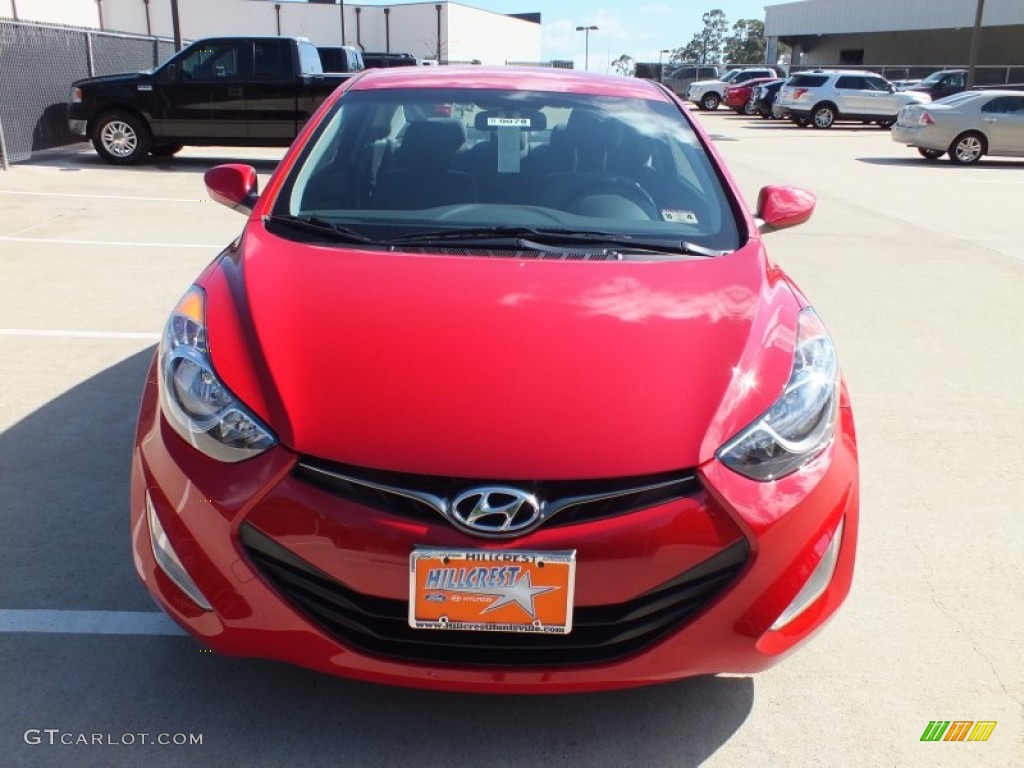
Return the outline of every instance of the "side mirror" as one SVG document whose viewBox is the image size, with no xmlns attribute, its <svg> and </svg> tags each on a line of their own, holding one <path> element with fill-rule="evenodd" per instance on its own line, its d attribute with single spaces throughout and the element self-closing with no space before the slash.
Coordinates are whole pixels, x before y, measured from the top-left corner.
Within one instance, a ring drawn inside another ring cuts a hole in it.
<svg viewBox="0 0 1024 768">
<path fill-rule="evenodd" d="M 810 219 L 816 204 L 816 198 L 812 193 L 799 187 L 781 186 L 765 186 L 759 193 L 756 216 L 759 221 L 758 230 L 765 233 L 802 224 Z"/>
<path fill-rule="evenodd" d="M 173 63 L 169 63 L 162 71 L 162 79 L 169 82 L 177 81 L 178 77 L 177 65 Z"/>
<path fill-rule="evenodd" d="M 208 170 L 204 175 L 204 181 L 211 198 L 222 205 L 247 215 L 251 213 L 258 199 L 258 179 L 256 171 L 252 166 L 240 164 L 223 164 Z"/>
</svg>

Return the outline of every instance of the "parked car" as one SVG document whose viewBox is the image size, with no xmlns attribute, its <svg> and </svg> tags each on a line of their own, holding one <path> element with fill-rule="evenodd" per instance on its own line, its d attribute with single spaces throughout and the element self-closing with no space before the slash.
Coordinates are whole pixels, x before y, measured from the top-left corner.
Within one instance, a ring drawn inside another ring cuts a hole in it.
<svg viewBox="0 0 1024 768">
<path fill-rule="evenodd" d="M 984 91 L 965 91 L 927 105 L 908 105 L 901 110 L 892 131 L 893 141 L 915 147 L 926 160 L 935 160 L 947 153 L 951 162 L 958 164 L 970 164 L 978 162 L 983 155 L 1008 156 L 1024 156 L 1024 93 L 1012 90 L 988 90 Z"/>
<path fill-rule="evenodd" d="M 777 78 L 754 78 L 736 85 L 727 86 L 722 102 L 740 115 L 754 115 L 752 97 L 752 92 L 757 85 L 773 81 Z"/>
<path fill-rule="evenodd" d="M 199 275 L 172 312 L 146 380 L 134 448 L 131 495 L 134 563 L 147 589 L 174 620 L 215 651 L 272 658 L 367 681 L 483 692 L 563 692 L 637 685 L 724 670 L 749 673 L 769 667 L 810 636 L 838 609 L 850 588 L 858 527 L 857 451 L 850 403 L 830 336 L 802 293 L 765 253 L 761 232 L 802 223 L 813 213 L 814 196 L 793 187 L 765 187 L 751 216 L 708 135 L 660 87 L 648 81 L 561 70 L 445 67 L 398 72 L 370 71 L 327 101 L 261 194 L 253 167 L 225 164 L 205 174 L 211 198 L 247 215 L 243 234 Z M 453 118 L 408 119 L 409 107 L 454 102 Z"/>
<path fill-rule="evenodd" d="M 701 81 L 693 82 L 687 90 L 685 99 L 694 103 L 704 110 L 716 110 L 721 102 L 727 87 L 758 78 L 775 78 L 779 76 L 773 68 L 739 68 L 730 70 L 718 80 Z"/>
<path fill-rule="evenodd" d="M 921 83 L 921 79 L 894 79 L 889 81 L 898 91 L 904 91 Z"/>
<path fill-rule="evenodd" d="M 755 87 L 752 92 L 753 112 L 766 119 L 774 118 L 773 107 L 779 91 L 786 81 L 785 77 L 767 81 Z"/>
<path fill-rule="evenodd" d="M 366 68 L 363 59 L 361 50 L 354 46 L 340 46 L 336 47 L 317 47 L 323 71 L 329 73 L 354 73 L 359 72 Z"/>
<path fill-rule="evenodd" d="M 794 75 L 780 88 L 775 107 L 801 126 L 809 124 L 821 129 L 831 128 L 836 121 L 848 120 L 877 123 L 882 129 L 888 129 L 895 121 L 900 108 L 911 103 L 926 103 L 931 100 L 925 93 L 899 92 L 885 79 L 871 71 L 818 71 Z"/>
<path fill-rule="evenodd" d="M 418 66 L 419 62 L 413 55 L 408 53 L 376 52 L 363 52 L 362 57 L 366 68 L 390 68 L 395 67 Z"/>
<path fill-rule="evenodd" d="M 138 163 L 149 154 L 162 158 L 175 154 L 185 145 L 288 146 L 314 111 L 349 74 L 324 75 L 316 48 L 308 40 L 282 37 L 223 37 L 197 41 L 154 70 L 82 79 L 72 83 L 68 111 L 71 132 L 91 140 L 98 155 L 109 163 L 120 165 Z"/>
<path fill-rule="evenodd" d="M 967 70 L 958 69 L 936 71 L 914 85 L 905 89 L 917 93 L 927 94 L 931 100 L 935 101 L 967 89 Z"/>
<path fill-rule="evenodd" d="M 666 66 L 662 82 L 681 98 L 684 98 L 687 91 L 694 82 L 704 80 L 717 80 L 721 74 L 718 67 L 713 65 L 683 65 L 670 68 Z"/>
</svg>

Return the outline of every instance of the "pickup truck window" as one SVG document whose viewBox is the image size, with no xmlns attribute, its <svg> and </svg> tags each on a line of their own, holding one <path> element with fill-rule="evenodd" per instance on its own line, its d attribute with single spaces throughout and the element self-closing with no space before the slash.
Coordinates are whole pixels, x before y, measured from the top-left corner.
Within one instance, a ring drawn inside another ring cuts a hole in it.
<svg viewBox="0 0 1024 768">
<path fill-rule="evenodd" d="M 322 75 L 324 71 L 316 48 L 313 44 L 306 41 L 299 41 L 297 46 L 299 57 L 301 75 Z"/>
<path fill-rule="evenodd" d="M 242 75 L 242 64 L 243 58 L 242 45 L 237 42 L 226 42 L 198 46 L 181 60 L 179 71 L 181 80 L 204 81 L 230 79 L 239 79 Z"/>
<path fill-rule="evenodd" d="M 259 79 L 276 80 L 288 80 L 292 78 L 293 67 L 290 48 L 287 40 L 259 40 L 254 43 L 254 77 Z"/>
</svg>

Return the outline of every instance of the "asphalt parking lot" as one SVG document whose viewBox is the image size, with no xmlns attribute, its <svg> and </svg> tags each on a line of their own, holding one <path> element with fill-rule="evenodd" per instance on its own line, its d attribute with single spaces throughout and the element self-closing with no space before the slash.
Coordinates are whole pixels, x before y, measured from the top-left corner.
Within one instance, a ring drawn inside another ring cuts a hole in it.
<svg viewBox="0 0 1024 768">
<path fill-rule="evenodd" d="M 137 582 L 128 545 L 128 474 L 133 425 L 144 372 L 167 313 L 198 271 L 242 228 L 242 217 L 205 199 L 201 172 L 220 161 L 253 162 L 265 182 L 281 152 L 189 149 L 173 160 L 123 170 L 105 165 L 85 145 L 0 172 L 0 651 L 0 764 L 22 766 L 220 765 L 467 766 L 899 765 L 1014 766 L 1024 763 L 1024 513 L 1024 397 L 1024 243 L 1020 222 L 1024 161 L 987 159 L 970 168 L 926 162 L 875 127 L 843 126 L 817 131 L 720 112 L 699 113 L 751 204 L 764 183 L 798 184 L 816 192 L 819 203 L 811 223 L 769 237 L 771 254 L 806 290 L 833 334 L 854 399 L 862 462 L 862 512 L 858 568 L 851 597 L 833 621 L 795 657 L 755 678 L 721 676 L 615 693 L 550 697 L 487 697 L 392 689 L 326 677 L 275 663 L 215 656 L 172 629 Z M 997 721 L 988 742 L 920 742 L 931 720 Z M 142 744 L 142 735 L 201 735 L 201 745 Z M 64 735 L 101 734 L 103 744 L 60 744 Z"/>
</svg>

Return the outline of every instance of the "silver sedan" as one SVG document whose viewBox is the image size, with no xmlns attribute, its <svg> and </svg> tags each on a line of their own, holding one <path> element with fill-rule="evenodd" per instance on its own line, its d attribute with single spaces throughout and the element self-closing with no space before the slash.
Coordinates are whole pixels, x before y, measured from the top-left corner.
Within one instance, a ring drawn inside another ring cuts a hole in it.
<svg viewBox="0 0 1024 768">
<path fill-rule="evenodd" d="M 965 91 L 925 105 L 909 105 L 902 108 L 891 131 L 892 139 L 896 142 L 915 147 L 925 159 L 934 160 L 947 153 L 953 163 L 964 164 L 976 163 L 983 155 L 1016 156 L 1024 157 L 1024 92 L 1008 90 L 987 90 L 983 91 Z"/>
</svg>

